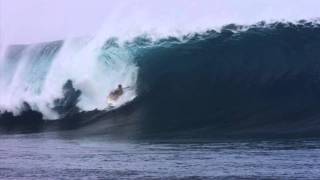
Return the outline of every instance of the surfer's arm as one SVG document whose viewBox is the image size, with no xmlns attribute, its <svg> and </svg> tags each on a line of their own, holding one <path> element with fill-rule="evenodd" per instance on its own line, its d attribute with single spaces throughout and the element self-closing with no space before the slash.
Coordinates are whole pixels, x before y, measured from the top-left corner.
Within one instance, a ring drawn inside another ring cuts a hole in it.
<svg viewBox="0 0 320 180">
<path fill-rule="evenodd" d="M 134 87 L 128 86 L 126 87 L 124 87 L 123 90 L 128 89 L 132 89 Z"/>
</svg>

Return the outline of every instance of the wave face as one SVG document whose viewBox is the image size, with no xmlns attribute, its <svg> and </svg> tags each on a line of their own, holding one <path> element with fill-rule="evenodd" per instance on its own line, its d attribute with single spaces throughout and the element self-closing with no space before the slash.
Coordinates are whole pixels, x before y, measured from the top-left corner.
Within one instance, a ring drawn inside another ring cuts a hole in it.
<svg viewBox="0 0 320 180">
<path fill-rule="evenodd" d="M 319 130 L 320 86 L 320 26 L 302 21 L 300 24 L 281 23 L 267 24 L 262 23 L 250 27 L 246 30 L 235 32 L 241 27 L 231 25 L 224 27 L 221 32 L 209 31 L 202 34 L 196 34 L 189 37 L 185 37 L 185 41 L 172 38 L 162 40 L 147 48 L 135 59 L 140 67 L 138 85 L 139 94 L 144 94 L 144 126 L 152 132 L 158 130 L 168 131 L 185 130 L 190 131 L 202 129 L 201 133 L 216 134 L 238 132 L 282 133 L 291 132 L 315 132 Z"/>
<path fill-rule="evenodd" d="M 32 84 L 32 93 L 36 94 L 36 89 L 43 84 L 39 94 L 41 104 L 46 88 L 56 90 L 55 85 L 61 90 L 63 85 L 68 79 L 72 80 L 75 89 L 79 89 L 81 93 L 77 106 L 84 111 L 96 108 L 105 101 L 105 92 L 120 82 L 124 84 L 136 87 L 129 101 L 138 95 L 134 101 L 112 112 L 95 111 L 80 113 L 74 116 L 69 116 L 66 121 L 78 124 L 72 127 L 84 129 L 88 132 L 110 132 L 140 134 L 171 134 L 181 133 L 187 136 L 209 136 L 249 134 L 264 134 L 275 135 L 286 134 L 301 135 L 305 134 L 318 135 L 320 131 L 320 24 L 303 21 L 296 24 L 288 23 L 279 23 L 267 24 L 263 22 L 247 27 L 232 25 L 225 26 L 218 32 L 213 30 L 202 33 L 197 33 L 179 37 L 169 37 L 165 39 L 152 40 L 145 35 L 119 46 L 116 40 L 108 40 L 103 51 L 103 60 L 113 60 L 105 66 L 94 65 L 90 61 L 101 58 L 89 58 L 82 54 L 77 56 L 70 62 L 64 61 L 65 51 L 70 52 L 67 48 L 61 46 L 59 42 L 51 43 L 46 55 L 47 61 L 25 59 L 29 68 L 23 72 L 28 75 L 22 77 L 31 79 L 40 73 L 44 80 L 37 79 L 38 85 Z M 12 48 L 12 55 L 7 57 L 20 59 L 12 62 L 22 63 L 24 47 Z M 14 78 L 7 72 L 7 79 L 1 78 L 1 82 L 15 82 Z M 3 99 L 5 93 L 14 94 L 13 89 L 18 91 L 17 86 L 10 86 L 12 90 L 0 92 Z M 17 65 L 13 64 L 5 70 L 11 70 L 11 74 L 16 74 Z M 25 80 L 23 84 L 16 82 L 20 87 L 19 92 L 29 85 Z M 59 77 L 59 83 L 55 84 L 49 78 Z M 19 98 L 26 102 L 32 104 L 28 99 L 21 98 L 15 92 L 15 98 Z M 60 57 L 49 58 L 59 50 L 61 54 Z M 48 71 L 38 67 L 45 61 Z M 1 101 L 1 108 L 8 104 L 2 103 L 10 101 Z M 86 89 L 93 86 L 97 91 Z M 28 94 L 31 90 L 27 89 L 23 94 Z M 55 72 L 50 77 L 49 70 Z M 36 69 L 34 73 L 30 73 L 32 69 Z"/>
</svg>

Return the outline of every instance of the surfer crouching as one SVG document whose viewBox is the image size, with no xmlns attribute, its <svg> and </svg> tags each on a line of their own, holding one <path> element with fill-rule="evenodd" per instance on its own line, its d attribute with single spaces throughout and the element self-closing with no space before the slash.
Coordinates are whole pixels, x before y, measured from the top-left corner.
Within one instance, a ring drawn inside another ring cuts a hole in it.
<svg viewBox="0 0 320 180">
<path fill-rule="evenodd" d="M 123 95 L 124 92 L 121 84 L 119 84 L 117 89 L 116 89 L 109 94 L 108 98 L 111 100 L 115 101 L 122 95 Z"/>
</svg>

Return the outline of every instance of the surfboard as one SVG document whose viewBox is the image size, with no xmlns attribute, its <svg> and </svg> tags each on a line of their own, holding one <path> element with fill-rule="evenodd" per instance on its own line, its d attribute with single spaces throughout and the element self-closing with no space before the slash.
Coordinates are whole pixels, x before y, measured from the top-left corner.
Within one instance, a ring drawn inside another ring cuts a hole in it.
<svg viewBox="0 0 320 180">
<path fill-rule="evenodd" d="M 118 95 L 115 95 L 111 93 L 109 95 L 107 98 L 107 107 L 103 110 L 108 110 L 108 111 L 116 108 L 125 104 L 125 101 L 123 101 L 124 95 L 128 93 L 128 91 L 123 91 L 123 93 Z M 130 90 L 134 88 L 131 87 L 127 87 L 123 88 L 123 90 Z"/>
</svg>

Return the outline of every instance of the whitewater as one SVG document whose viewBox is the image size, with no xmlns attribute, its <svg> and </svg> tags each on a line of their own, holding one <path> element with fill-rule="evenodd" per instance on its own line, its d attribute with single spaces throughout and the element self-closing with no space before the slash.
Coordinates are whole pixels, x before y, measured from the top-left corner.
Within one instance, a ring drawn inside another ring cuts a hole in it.
<svg viewBox="0 0 320 180">
<path fill-rule="evenodd" d="M 165 2 L 149 2 L 138 0 L 128 3 L 119 2 L 111 4 L 112 8 L 106 14 L 103 24 L 98 30 L 88 36 L 77 38 L 73 35 L 62 40 L 52 39 L 47 43 L 42 39 L 31 41 L 24 39 L 17 41 L 13 41 L 14 33 L 9 28 L 14 29 L 15 25 L 9 22 L 7 17 L 1 21 L 0 72 L 0 112 L 11 112 L 16 115 L 29 108 L 42 113 L 45 119 L 57 119 L 61 116 L 53 110 L 56 105 L 54 100 L 63 98 L 64 94 L 63 86 L 70 79 L 74 88 L 81 91 L 77 104 L 81 111 L 102 110 L 106 108 L 106 96 L 121 83 L 125 87 L 131 87 L 119 101 L 116 108 L 133 100 L 137 95 L 136 91 L 139 68 L 134 60 L 136 47 L 125 45 L 140 37 L 147 37 L 154 41 L 170 37 L 178 38 L 183 44 L 183 37 L 199 33 L 204 33 L 208 30 L 213 29 L 219 32 L 223 26 L 229 23 L 235 23 L 243 25 L 238 27 L 236 31 L 245 30 L 250 25 L 265 19 L 269 23 L 277 21 L 292 21 L 317 17 L 317 12 L 311 4 L 292 3 L 288 1 L 278 2 L 268 1 L 261 3 L 250 1 L 244 3 L 236 1 L 222 3 L 218 1 L 204 1 L 185 3 L 181 1 Z M 299 12 L 303 5 L 312 10 L 298 16 L 295 12 Z M 10 15 L 11 11 L 3 7 L 3 15 Z M 250 12 L 246 12 L 251 7 L 256 8 Z M 124 18 L 122 12 L 129 12 Z M 282 10 L 289 7 L 292 11 Z M 14 45 L 16 44 L 30 44 L 28 45 Z M 140 6 L 141 2 L 145 6 Z M 179 12 L 176 7 L 180 8 Z M 200 9 L 202 11 L 194 11 Z"/>
<path fill-rule="evenodd" d="M 204 37 L 198 40 L 206 40 L 206 34 L 211 32 L 209 31 L 198 32 L 169 36 L 168 34 L 164 35 L 158 35 L 151 33 L 129 37 L 121 38 L 107 36 L 104 29 L 95 36 L 88 38 L 73 38 L 69 40 L 48 42 L 25 45 L 9 45 L 1 51 L 0 74 L 0 112 L 10 112 L 17 116 L 22 112 L 30 110 L 41 112 L 45 119 L 57 119 L 61 118 L 61 114 L 55 110 L 58 106 L 63 106 L 63 102 L 59 104 L 58 99 L 63 99 L 67 90 L 63 88 L 70 79 L 72 88 L 81 92 L 81 96 L 74 100 L 78 108 L 82 111 L 103 110 L 108 109 L 107 98 L 108 94 L 116 88 L 120 83 L 125 87 L 129 87 L 121 98 L 117 102 L 113 108 L 117 108 L 133 100 L 137 95 L 137 82 L 139 71 L 137 59 L 142 55 L 144 50 L 169 46 L 179 46 L 179 44 L 187 44 L 199 35 Z M 257 24 L 249 26 L 244 25 L 238 26 L 233 24 L 217 29 L 214 33 L 223 35 L 224 30 L 228 30 L 236 35 L 247 32 L 250 28 L 271 29 L 280 22 L 271 23 L 261 22 Z M 319 20 L 312 20 L 311 26 L 317 27 Z M 309 23 L 304 21 L 296 22 L 298 24 Z M 290 25 L 289 21 L 282 23 Z"/>
<path fill-rule="evenodd" d="M 131 87 L 120 100 L 119 105 L 131 100 L 136 96 L 135 91 L 135 86 L 138 68 L 134 64 L 129 50 L 116 46 L 107 47 L 96 41 L 102 37 L 92 39 L 86 40 L 71 40 L 64 42 L 47 43 L 25 46 L 16 46 L 8 48 L 14 52 L 7 52 L 1 62 L 1 75 L 0 86 L 2 90 L 0 108 L 2 112 L 7 111 L 12 112 L 17 115 L 24 109 L 24 102 L 28 104 L 32 110 L 42 112 L 47 119 L 55 119 L 60 116 L 51 109 L 55 106 L 53 103 L 55 99 L 62 98 L 63 94 L 63 86 L 68 80 L 72 80 L 74 87 L 82 92 L 79 100 L 78 107 L 85 111 L 96 109 L 104 110 L 107 106 L 106 101 L 108 94 L 120 84 L 126 87 Z"/>
<path fill-rule="evenodd" d="M 195 1 L 175 0 L 150 1 L 142 0 L 116 1 L 93 0 L 89 1 L 67 0 L 44 1 L 40 0 L 0 0 L 0 179 L 222 179 L 319 179 L 320 153 L 320 2 L 316 0 L 301 1 L 283 0 L 199 0 Z M 126 87 L 125 92 L 113 107 L 108 107 L 107 96 L 119 85 Z"/>
</svg>

